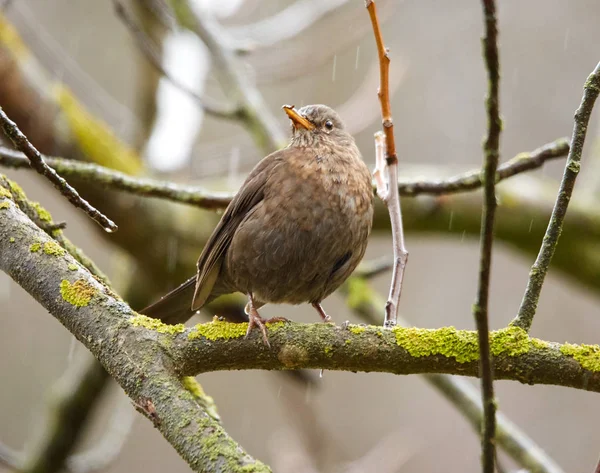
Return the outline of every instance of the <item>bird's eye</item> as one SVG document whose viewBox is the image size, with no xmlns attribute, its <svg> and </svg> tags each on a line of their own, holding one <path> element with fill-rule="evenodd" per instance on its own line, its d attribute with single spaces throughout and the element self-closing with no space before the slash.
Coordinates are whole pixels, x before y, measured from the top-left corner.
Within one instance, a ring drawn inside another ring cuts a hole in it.
<svg viewBox="0 0 600 473">
<path fill-rule="evenodd" d="M 332 121 L 331 120 L 327 120 L 325 124 L 326 129 L 328 130 L 332 130 L 334 126 Z"/>
</svg>

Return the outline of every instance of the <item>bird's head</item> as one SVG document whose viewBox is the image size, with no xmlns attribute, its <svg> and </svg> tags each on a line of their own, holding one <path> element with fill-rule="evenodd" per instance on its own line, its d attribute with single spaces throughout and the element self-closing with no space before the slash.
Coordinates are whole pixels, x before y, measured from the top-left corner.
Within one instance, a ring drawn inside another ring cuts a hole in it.
<svg viewBox="0 0 600 473">
<path fill-rule="evenodd" d="M 296 110 L 293 105 L 284 105 L 283 108 L 291 121 L 292 131 L 291 146 L 314 146 L 331 142 L 342 145 L 348 142 L 353 142 L 353 138 L 348 134 L 340 117 L 335 111 L 326 105 L 318 104 L 314 105 L 308 105 Z"/>
</svg>

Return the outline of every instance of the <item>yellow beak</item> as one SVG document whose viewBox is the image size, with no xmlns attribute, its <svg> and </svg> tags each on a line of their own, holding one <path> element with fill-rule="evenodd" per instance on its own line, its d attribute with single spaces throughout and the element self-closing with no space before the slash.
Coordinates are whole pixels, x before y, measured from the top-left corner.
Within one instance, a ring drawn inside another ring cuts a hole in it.
<svg viewBox="0 0 600 473">
<path fill-rule="evenodd" d="M 303 117 L 295 110 L 293 105 L 284 105 L 282 108 L 291 120 L 293 124 L 296 129 L 300 126 L 308 130 L 312 130 L 316 127 L 310 121 Z"/>
</svg>

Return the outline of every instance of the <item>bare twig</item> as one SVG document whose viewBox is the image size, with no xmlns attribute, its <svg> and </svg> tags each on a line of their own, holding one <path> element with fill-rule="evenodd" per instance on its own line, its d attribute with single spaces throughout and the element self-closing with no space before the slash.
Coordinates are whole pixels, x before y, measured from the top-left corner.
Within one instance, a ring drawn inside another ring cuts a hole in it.
<svg viewBox="0 0 600 473">
<path fill-rule="evenodd" d="M 480 260 L 477 295 L 473 310 L 477 329 L 480 354 L 480 370 L 483 410 L 484 414 L 481 433 L 482 455 L 482 473 L 494 473 L 496 458 L 495 445 L 496 423 L 496 405 L 494 397 L 493 376 L 494 378 L 490 349 L 488 312 L 490 277 L 492 261 L 492 250 L 494 238 L 494 224 L 497 205 L 495 188 L 496 182 L 496 175 L 499 159 L 499 141 L 501 129 L 501 119 L 499 113 L 499 64 L 497 40 L 498 31 L 497 26 L 495 0 L 482 0 L 485 25 L 485 36 L 482 41 L 485 61 L 488 77 L 488 91 L 486 99 L 486 105 L 488 120 L 488 130 L 484 146 L 483 183 L 484 193 L 480 237 Z"/>
<path fill-rule="evenodd" d="M 147 36 L 124 6 L 120 0 L 113 0 L 114 7 L 117 15 L 132 35 L 139 49 L 153 67 L 174 86 L 183 92 L 196 102 L 206 113 L 219 118 L 229 119 L 236 118 L 237 110 L 235 107 L 227 106 L 218 103 L 210 98 L 202 97 L 173 76 L 163 67 L 161 59 L 151 39 Z"/>
<path fill-rule="evenodd" d="M 17 149 L 25 154 L 29 160 L 31 167 L 44 176 L 76 207 L 81 209 L 85 212 L 108 232 L 113 232 L 118 229 L 117 225 L 92 206 L 78 194 L 78 192 L 71 186 L 53 169 L 46 164 L 38 150 L 33 146 L 13 121 L 12 122 L 0 106 L 0 122 L 5 134 L 12 142 Z"/>
<path fill-rule="evenodd" d="M 380 85 L 378 93 L 381 105 L 383 134 L 379 133 L 375 134 L 376 163 L 375 179 L 377 183 L 377 192 L 388 208 L 391 222 L 394 257 L 394 265 L 389 296 L 385 308 L 384 327 L 394 327 L 396 323 L 404 273 L 408 257 L 408 253 L 405 247 L 402 221 L 400 200 L 397 185 L 398 177 L 397 172 L 398 162 L 395 147 L 389 90 L 389 66 L 390 60 L 387 49 L 385 48 L 379 24 L 375 2 L 371 0 L 367 0 L 365 4 L 370 17 L 376 42 L 380 67 Z M 385 154 L 382 152 L 385 144 Z M 384 155 L 386 165 L 384 169 Z"/>
<path fill-rule="evenodd" d="M 528 331 L 530 330 L 537 307 L 544 280 L 556 249 L 569 203 L 580 168 L 580 163 L 589 120 L 595 102 L 600 92 L 600 64 L 599 62 L 584 84 L 583 96 L 580 105 L 575 114 L 575 120 L 570 150 L 565 167 L 561 183 L 549 223 L 537 257 L 530 271 L 527 287 L 521 303 L 517 317 L 512 321 L 512 325 L 522 328 Z"/>
<path fill-rule="evenodd" d="M 108 188 L 145 196 L 162 198 L 176 202 L 188 204 L 207 209 L 224 209 L 229 203 L 234 194 L 224 192 L 213 192 L 201 187 L 161 181 L 155 179 L 134 177 L 115 170 L 94 164 L 59 158 L 43 156 L 45 162 L 63 176 L 70 176 Z M 481 169 L 476 169 L 442 180 L 401 180 L 398 184 L 399 193 L 403 196 L 430 195 L 441 195 L 476 190 L 482 186 Z M 568 153 L 569 145 L 565 139 L 559 139 L 531 152 L 521 153 L 509 161 L 498 167 L 497 177 L 498 181 L 541 167 L 546 161 L 564 156 Z M 0 166 L 18 169 L 30 169 L 29 162 L 22 153 L 0 146 Z M 388 187 L 383 183 L 385 190 Z"/>
<path fill-rule="evenodd" d="M 439 195 L 476 190 L 483 185 L 481 169 L 475 169 L 452 177 L 436 180 L 407 181 L 400 180 L 399 185 L 400 194 L 404 196 L 410 196 L 422 194 Z M 569 151 L 569 143 L 567 138 L 561 138 L 545 145 L 533 151 L 520 153 L 510 160 L 497 167 L 496 182 L 498 182 L 521 173 L 541 167 L 546 161 L 566 156 Z M 2 151 L 0 147 L 0 164 Z"/>
</svg>

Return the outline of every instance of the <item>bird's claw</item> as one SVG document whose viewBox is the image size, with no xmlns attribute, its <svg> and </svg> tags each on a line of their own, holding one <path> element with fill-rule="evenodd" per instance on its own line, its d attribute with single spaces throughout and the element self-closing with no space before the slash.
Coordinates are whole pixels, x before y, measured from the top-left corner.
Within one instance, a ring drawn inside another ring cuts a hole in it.
<svg viewBox="0 0 600 473">
<path fill-rule="evenodd" d="M 262 334 L 263 341 L 266 346 L 270 348 L 270 344 L 269 342 L 265 325 L 265 322 L 259 315 L 250 313 L 249 316 L 248 328 L 246 333 L 245 338 L 249 338 L 248 337 L 255 326 L 261 330 Z"/>
</svg>

